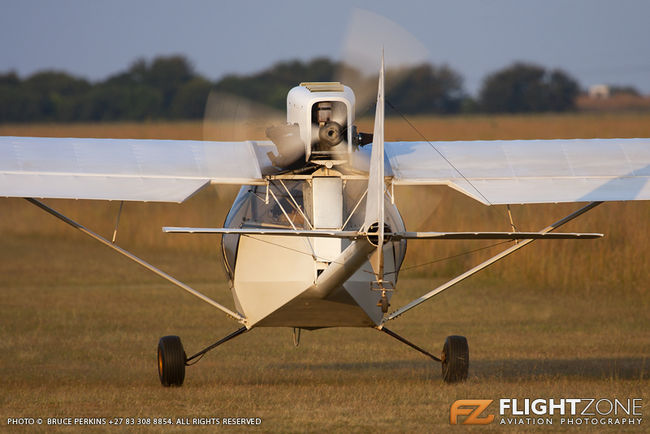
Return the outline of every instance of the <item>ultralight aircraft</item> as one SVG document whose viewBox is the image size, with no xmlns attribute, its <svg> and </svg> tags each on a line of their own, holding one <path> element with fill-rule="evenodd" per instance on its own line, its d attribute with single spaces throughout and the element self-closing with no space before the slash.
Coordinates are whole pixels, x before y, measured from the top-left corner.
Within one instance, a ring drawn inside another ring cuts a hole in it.
<svg viewBox="0 0 650 434">
<path fill-rule="evenodd" d="M 67 138 L 0 137 L 0 196 L 21 197 L 209 304 L 240 324 L 240 328 L 204 349 L 188 357 L 178 336 L 163 336 L 158 343 L 158 375 L 163 386 L 182 386 L 186 367 L 216 347 L 256 327 L 290 327 L 295 331 L 334 327 L 372 327 L 395 338 L 440 363 L 445 382 L 463 381 L 468 377 L 469 349 L 465 336 L 447 336 L 439 358 L 388 329 L 388 323 L 463 280 L 538 239 L 589 239 L 603 236 L 595 233 L 556 233 L 556 229 L 605 201 L 650 200 L 650 139 L 523 140 L 428 142 L 384 142 L 384 68 L 382 55 L 373 134 L 358 132 L 355 126 L 355 96 L 352 89 L 338 82 L 305 82 L 290 90 L 287 97 L 286 124 L 267 129 L 268 140 L 235 142 Z M 242 184 L 222 228 L 163 227 L 165 233 L 222 235 L 221 247 L 235 305 L 231 310 L 41 202 L 40 198 L 56 198 L 128 201 L 183 202 L 203 188 L 215 184 Z M 535 232 L 408 232 L 394 202 L 394 185 L 446 185 L 486 205 L 579 202 L 587 203 L 569 215 Z M 452 240 L 517 240 L 512 246 L 398 309 L 390 311 L 391 294 L 395 291 L 408 240 Z"/>
</svg>

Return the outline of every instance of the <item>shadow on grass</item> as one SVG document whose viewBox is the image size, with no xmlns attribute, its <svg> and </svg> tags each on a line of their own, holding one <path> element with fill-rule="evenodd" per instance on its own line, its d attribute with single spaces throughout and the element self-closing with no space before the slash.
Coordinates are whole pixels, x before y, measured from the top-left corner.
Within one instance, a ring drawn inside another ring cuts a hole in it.
<svg viewBox="0 0 650 434">
<path fill-rule="evenodd" d="M 562 377 L 571 378 L 636 380 L 649 378 L 650 369 L 650 359 L 643 357 L 612 358 L 564 359 L 521 359 L 499 360 L 476 360 L 470 361 L 470 377 L 481 379 L 519 380 L 529 378 L 551 377 L 555 378 Z M 437 362 L 422 360 L 395 360 L 376 362 L 324 363 L 301 363 L 277 364 L 272 367 L 282 370 L 315 371 L 352 371 L 365 372 L 394 370 L 404 374 L 425 376 L 424 372 L 433 367 L 438 371 Z"/>
<path fill-rule="evenodd" d="M 518 379 L 528 377 L 574 377 L 589 379 L 622 379 L 635 380 L 647 378 L 650 366 L 650 360 L 644 357 L 625 357 L 619 358 L 610 357 L 606 358 L 566 359 L 523 359 L 501 360 L 479 360 L 470 364 L 473 375 L 484 378 Z"/>
</svg>

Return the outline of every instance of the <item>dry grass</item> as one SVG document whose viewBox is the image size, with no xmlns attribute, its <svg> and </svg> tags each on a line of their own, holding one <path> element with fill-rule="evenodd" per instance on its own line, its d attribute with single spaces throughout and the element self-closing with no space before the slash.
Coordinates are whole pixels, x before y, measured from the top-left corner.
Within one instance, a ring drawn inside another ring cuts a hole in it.
<svg viewBox="0 0 650 434">
<path fill-rule="evenodd" d="M 408 118 L 428 140 L 461 140 L 591 138 L 650 137 L 650 112 L 615 113 L 605 112 L 588 113 L 527 115 L 493 115 L 451 116 L 416 116 Z M 203 123 L 196 121 L 173 122 L 48 124 L 0 124 L 0 135 L 115 138 L 174 139 L 201 140 L 203 136 Z M 253 138 L 263 138 L 264 129 L 251 127 L 237 128 L 225 122 L 209 129 L 214 140 L 241 140 Z M 400 117 L 394 116 L 386 119 L 386 140 L 422 140 L 421 136 L 415 131 Z M 357 121 L 360 131 L 372 132 L 372 119 L 364 118 Z M 241 135 L 253 130 L 255 137 Z"/>
<path fill-rule="evenodd" d="M 202 140 L 202 126 L 200 122 L 189 121 L 187 122 L 144 122 L 140 123 L 134 122 L 107 123 L 49 124 L 0 124 L 0 135 L 65 137 L 119 138 L 158 139 L 175 139 Z"/>
<path fill-rule="evenodd" d="M 470 380 L 463 385 L 445 386 L 439 378 L 439 366 L 386 336 L 369 329 L 334 329 L 304 333 L 300 348 L 293 348 L 289 329 L 259 329 L 230 342 L 189 370 L 184 388 L 166 390 L 158 385 L 154 363 L 157 338 L 168 333 L 181 335 L 189 353 L 232 331 L 237 325 L 201 303 L 17 198 L 0 200 L 0 385 L 0 426 L 5 428 L 7 417 L 262 417 L 261 431 L 437 431 L 448 428 L 448 410 L 453 401 L 461 398 L 642 397 L 647 415 L 650 339 L 650 292 L 647 288 L 650 208 L 646 203 L 607 203 L 567 226 L 567 230 L 604 231 L 606 240 L 539 242 L 394 322 L 393 330 L 438 353 L 446 334 L 467 334 L 472 354 Z M 225 304 L 232 305 L 215 246 L 216 238 L 163 235 L 160 225 L 220 226 L 234 191 L 221 189 L 204 191 L 183 205 L 127 203 L 124 209 L 118 242 Z M 497 138 L 650 136 L 649 116 L 631 114 L 608 117 L 590 115 L 416 119 L 416 125 L 429 137 L 445 139 Z M 409 229 L 509 229 L 503 208 L 488 208 L 445 189 L 421 188 L 397 193 Z M 0 134 L 119 137 L 200 138 L 201 126 L 193 123 L 48 126 L 0 126 Z M 481 260 L 489 251 L 404 272 L 393 305 L 398 306 L 437 284 L 445 277 Z M 48 201 L 109 237 L 118 205 L 99 202 Z M 539 229 L 574 209 L 571 205 L 512 207 L 519 229 Z M 410 244 L 406 267 L 481 246 L 482 244 L 444 243 Z M 393 138 L 418 139 L 393 119 L 387 126 Z M 418 204 L 430 203 L 425 212 Z"/>
<path fill-rule="evenodd" d="M 392 328 L 437 353 L 446 334 L 464 333 L 469 337 L 472 354 L 470 381 L 451 387 L 440 382 L 439 366 L 377 331 L 361 329 L 334 329 L 303 333 L 302 346 L 293 348 L 289 329 L 257 329 L 217 349 L 197 365 L 188 369 L 186 384 L 181 389 L 165 389 L 159 386 L 155 369 L 155 345 L 159 335 L 180 334 L 189 353 L 236 328 L 235 324 L 183 293 L 159 281 L 92 242 L 63 241 L 34 252 L 35 245 L 20 243 L 14 257 L 32 262 L 41 272 L 3 282 L 0 303 L 2 325 L 0 410 L 0 420 L 21 415 L 37 417 L 262 417 L 262 431 L 286 432 L 323 431 L 435 431 L 448 427 L 448 408 L 454 400 L 463 398 L 540 397 L 639 397 L 648 402 L 650 334 L 647 327 L 650 298 L 599 292 L 586 297 L 574 291 L 546 294 L 523 287 L 477 286 L 467 283 L 397 321 Z M 195 282 L 163 253 L 149 252 L 148 257 L 179 274 L 220 301 L 228 303 L 227 285 L 201 282 L 211 271 L 210 261 L 204 259 Z M 395 304 L 401 304 L 437 282 L 426 279 L 403 280 Z M 54 266 L 49 262 L 57 254 L 67 258 Z M 96 274 L 93 264 L 99 262 L 108 269 Z M 52 280 L 44 281 L 39 274 L 46 273 Z M 117 277 L 110 270 L 122 269 Z M 5 253 L 3 269 L 9 260 Z"/>
</svg>

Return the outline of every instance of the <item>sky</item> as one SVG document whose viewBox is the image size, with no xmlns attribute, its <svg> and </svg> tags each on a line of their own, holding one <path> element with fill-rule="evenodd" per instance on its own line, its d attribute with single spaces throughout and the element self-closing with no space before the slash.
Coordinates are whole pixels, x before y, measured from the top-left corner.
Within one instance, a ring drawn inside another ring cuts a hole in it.
<svg viewBox="0 0 650 434">
<path fill-rule="evenodd" d="M 447 64 L 463 76 L 466 90 L 475 95 L 485 76 L 517 61 L 532 62 L 548 68 L 561 68 L 576 78 L 585 87 L 602 83 L 634 86 L 643 93 L 650 94 L 650 0 L 603 1 L 599 0 L 462 0 L 448 1 L 378 0 L 374 1 L 336 0 L 213 1 L 201 0 L 170 1 L 166 0 L 0 0 L 0 72 L 15 71 L 23 77 L 39 70 L 61 70 L 96 81 L 126 69 L 136 59 L 175 54 L 185 54 L 199 73 L 214 81 L 229 73 L 247 74 L 262 70 L 281 60 L 297 59 L 306 60 L 321 56 L 365 66 L 370 70 L 378 68 L 380 47 L 384 45 L 387 65 L 425 60 L 437 65 Z"/>
</svg>

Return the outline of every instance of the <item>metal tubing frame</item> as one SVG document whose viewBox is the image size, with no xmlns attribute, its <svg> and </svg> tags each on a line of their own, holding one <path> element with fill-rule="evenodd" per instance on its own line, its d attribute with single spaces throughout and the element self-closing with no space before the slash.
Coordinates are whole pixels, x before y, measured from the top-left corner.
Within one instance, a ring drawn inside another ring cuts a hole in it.
<svg viewBox="0 0 650 434">
<path fill-rule="evenodd" d="M 244 326 L 213 344 L 207 347 L 195 354 L 190 357 L 185 359 L 185 364 L 189 366 L 188 363 L 192 360 L 203 355 L 209 351 L 226 342 L 250 330 Z"/>
<path fill-rule="evenodd" d="M 272 197 L 276 203 L 291 226 L 293 230 L 297 230 L 296 226 L 290 218 L 288 214 L 277 198 L 275 194 L 273 193 L 272 189 L 269 188 L 269 192 Z"/>
<path fill-rule="evenodd" d="M 395 311 L 382 320 L 382 325 L 389 321 L 398 317 L 406 312 L 465 279 L 523 247 L 534 241 L 534 239 L 526 239 L 521 242 L 516 244 L 485 261 L 453 279 L 427 293 Z M 603 202 L 592 202 L 587 205 L 541 230 L 539 233 L 547 233 L 559 227 L 601 204 Z"/>
<path fill-rule="evenodd" d="M 378 326 L 376 329 L 383 332 L 414 349 L 423 354 L 438 362 L 441 362 L 441 359 L 433 355 L 427 351 L 416 345 L 412 343 L 406 339 L 386 328 L 382 326 Z"/>
<path fill-rule="evenodd" d="M 291 226 L 293 230 L 297 230 L 295 225 L 282 205 L 275 195 L 269 186 L 268 191 L 274 200 L 281 210 L 287 220 Z M 312 253 L 312 257 L 315 261 L 317 258 L 314 248 L 309 238 L 305 236 L 304 240 Z"/>
<path fill-rule="evenodd" d="M 246 319 L 240 314 L 231 310 L 201 293 L 197 291 L 180 281 L 129 252 L 112 243 L 108 240 L 41 202 L 32 198 L 24 198 L 29 202 L 87 235 L 121 254 L 161 277 L 165 279 L 184 290 L 205 302 L 220 310 L 230 317 L 244 324 Z"/>
<path fill-rule="evenodd" d="M 313 230 L 314 228 L 312 224 L 304 213 L 291 193 L 286 186 L 282 179 L 279 180 L 279 181 L 293 203 L 294 207 L 299 213 L 307 223 L 309 226 L 309 228 Z"/>
<path fill-rule="evenodd" d="M 342 229 L 346 227 L 348 223 L 367 194 L 368 190 L 366 189 L 358 201 L 348 217 L 341 227 Z"/>
</svg>

